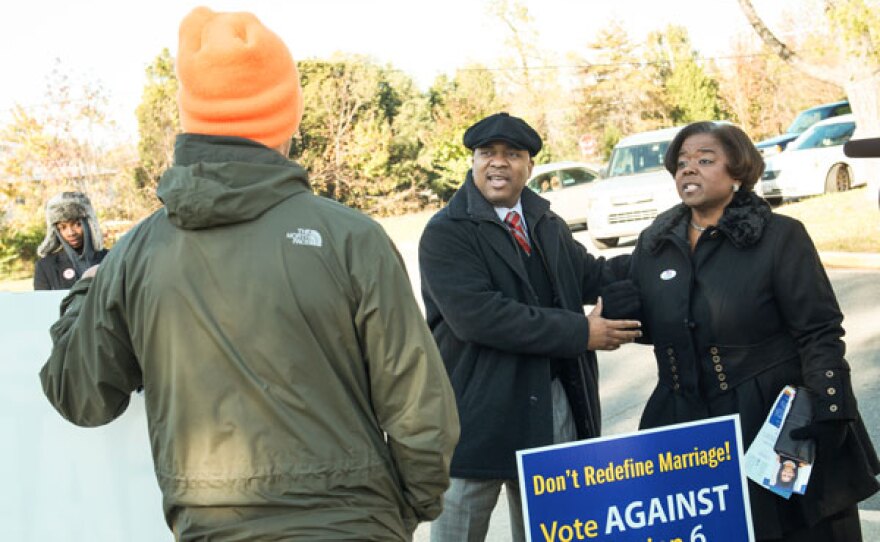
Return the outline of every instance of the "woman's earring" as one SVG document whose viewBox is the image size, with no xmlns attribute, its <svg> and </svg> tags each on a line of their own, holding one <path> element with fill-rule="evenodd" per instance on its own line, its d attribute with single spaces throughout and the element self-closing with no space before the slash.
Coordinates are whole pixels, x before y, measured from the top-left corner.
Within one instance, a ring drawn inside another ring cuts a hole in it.
<svg viewBox="0 0 880 542">
<path fill-rule="evenodd" d="M 740 188 L 740 184 L 738 183 L 734 183 L 732 186 L 732 191 L 734 192 L 738 192 Z"/>
</svg>

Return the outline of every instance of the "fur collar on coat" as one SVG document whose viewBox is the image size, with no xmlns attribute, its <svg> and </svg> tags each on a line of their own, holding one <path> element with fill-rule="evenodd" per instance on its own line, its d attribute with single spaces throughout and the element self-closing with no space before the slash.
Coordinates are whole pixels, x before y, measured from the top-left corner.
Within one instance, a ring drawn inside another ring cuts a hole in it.
<svg viewBox="0 0 880 542">
<path fill-rule="evenodd" d="M 772 211 L 768 203 L 753 192 L 738 192 L 725 210 L 717 225 L 718 230 L 727 236 L 733 245 L 738 248 L 742 248 L 754 245 L 759 241 L 763 234 L 764 229 L 771 218 Z M 662 244 L 664 238 L 672 229 L 683 221 L 690 219 L 690 208 L 683 204 L 679 204 L 658 215 L 653 224 L 646 229 L 642 236 L 645 246 L 649 252 L 656 253 Z"/>
</svg>

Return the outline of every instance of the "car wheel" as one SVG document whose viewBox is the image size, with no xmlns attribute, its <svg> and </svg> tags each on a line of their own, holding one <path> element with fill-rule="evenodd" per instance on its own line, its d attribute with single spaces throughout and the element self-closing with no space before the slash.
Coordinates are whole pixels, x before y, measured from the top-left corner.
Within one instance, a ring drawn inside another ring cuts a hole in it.
<svg viewBox="0 0 880 542">
<path fill-rule="evenodd" d="M 619 239 L 618 237 L 604 238 L 597 238 L 591 237 L 593 244 L 598 248 L 602 249 L 613 248 L 617 246 Z"/>
<path fill-rule="evenodd" d="M 851 188 L 852 178 L 850 168 L 845 164 L 837 164 L 830 170 L 826 178 L 825 189 L 825 193 L 840 192 L 846 191 Z"/>
</svg>

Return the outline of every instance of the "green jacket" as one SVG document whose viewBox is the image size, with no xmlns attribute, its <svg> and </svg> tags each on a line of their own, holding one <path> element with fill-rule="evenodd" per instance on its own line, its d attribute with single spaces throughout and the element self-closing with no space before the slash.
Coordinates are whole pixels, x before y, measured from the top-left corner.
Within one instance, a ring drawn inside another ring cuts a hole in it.
<svg viewBox="0 0 880 542">
<path fill-rule="evenodd" d="M 246 139 L 186 134 L 178 137 L 174 166 L 164 174 L 157 193 L 166 206 L 137 225 L 115 245 L 94 278 L 79 281 L 62 303 L 62 318 L 50 329 L 55 348 L 40 374 L 46 397 L 67 420 L 85 427 L 108 423 L 125 412 L 132 392 L 143 384 L 153 456 L 167 521 L 179 536 L 210 523 L 219 539 L 281 535 L 305 539 L 405 540 L 418 521 L 432 519 L 440 513 L 451 455 L 460 433 L 455 402 L 439 353 L 414 298 L 403 264 L 383 229 L 370 218 L 310 192 L 305 171 L 275 151 Z M 211 507 L 240 507 L 244 512 L 226 521 L 210 516 Z"/>
</svg>

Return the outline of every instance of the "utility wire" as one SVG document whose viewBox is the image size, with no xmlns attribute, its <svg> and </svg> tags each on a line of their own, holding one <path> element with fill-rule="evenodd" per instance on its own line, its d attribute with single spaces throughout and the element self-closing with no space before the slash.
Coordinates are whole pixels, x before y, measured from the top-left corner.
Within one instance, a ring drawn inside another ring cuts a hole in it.
<svg viewBox="0 0 880 542">
<path fill-rule="evenodd" d="M 520 66 L 502 67 L 472 67 L 456 68 L 456 71 L 487 71 L 496 72 L 520 70 L 524 69 L 535 70 L 588 69 L 602 67 L 634 66 L 657 65 L 668 65 L 673 62 L 666 60 L 650 61 L 644 60 L 628 60 L 630 61 L 610 62 L 603 62 L 583 64 L 559 65 L 540 65 L 536 66 L 530 65 L 524 67 Z M 765 57 L 773 57 L 778 56 L 774 53 L 768 52 L 766 53 L 759 53 L 736 55 L 727 55 L 708 57 L 694 57 L 693 60 L 698 61 L 713 61 Z M 395 69 L 391 71 L 405 71 L 403 70 Z"/>
<path fill-rule="evenodd" d="M 520 71 L 524 69 L 537 71 L 542 70 L 562 70 L 581 69 L 586 70 L 600 68 L 624 67 L 656 65 L 669 65 L 673 62 L 667 60 L 647 61 L 647 60 L 633 60 L 614 62 L 603 62 L 583 64 L 555 65 L 538 65 L 499 67 L 467 67 L 455 68 L 455 72 L 497 72 Z M 771 57 L 778 56 L 772 52 L 757 53 L 734 55 L 723 55 L 707 57 L 694 57 L 694 61 L 720 61 L 750 58 Z M 16 103 L 16 105 L 26 111 L 30 111 L 40 108 L 46 108 L 62 103 L 61 101 L 53 102 L 43 102 L 26 104 Z M 71 105 L 87 104 L 90 100 L 79 98 L 64 100 L 64 103 Z M 386 71 L 398 73 L 407 73 L 405 69 L 391 68 Z"/>
</svg>

